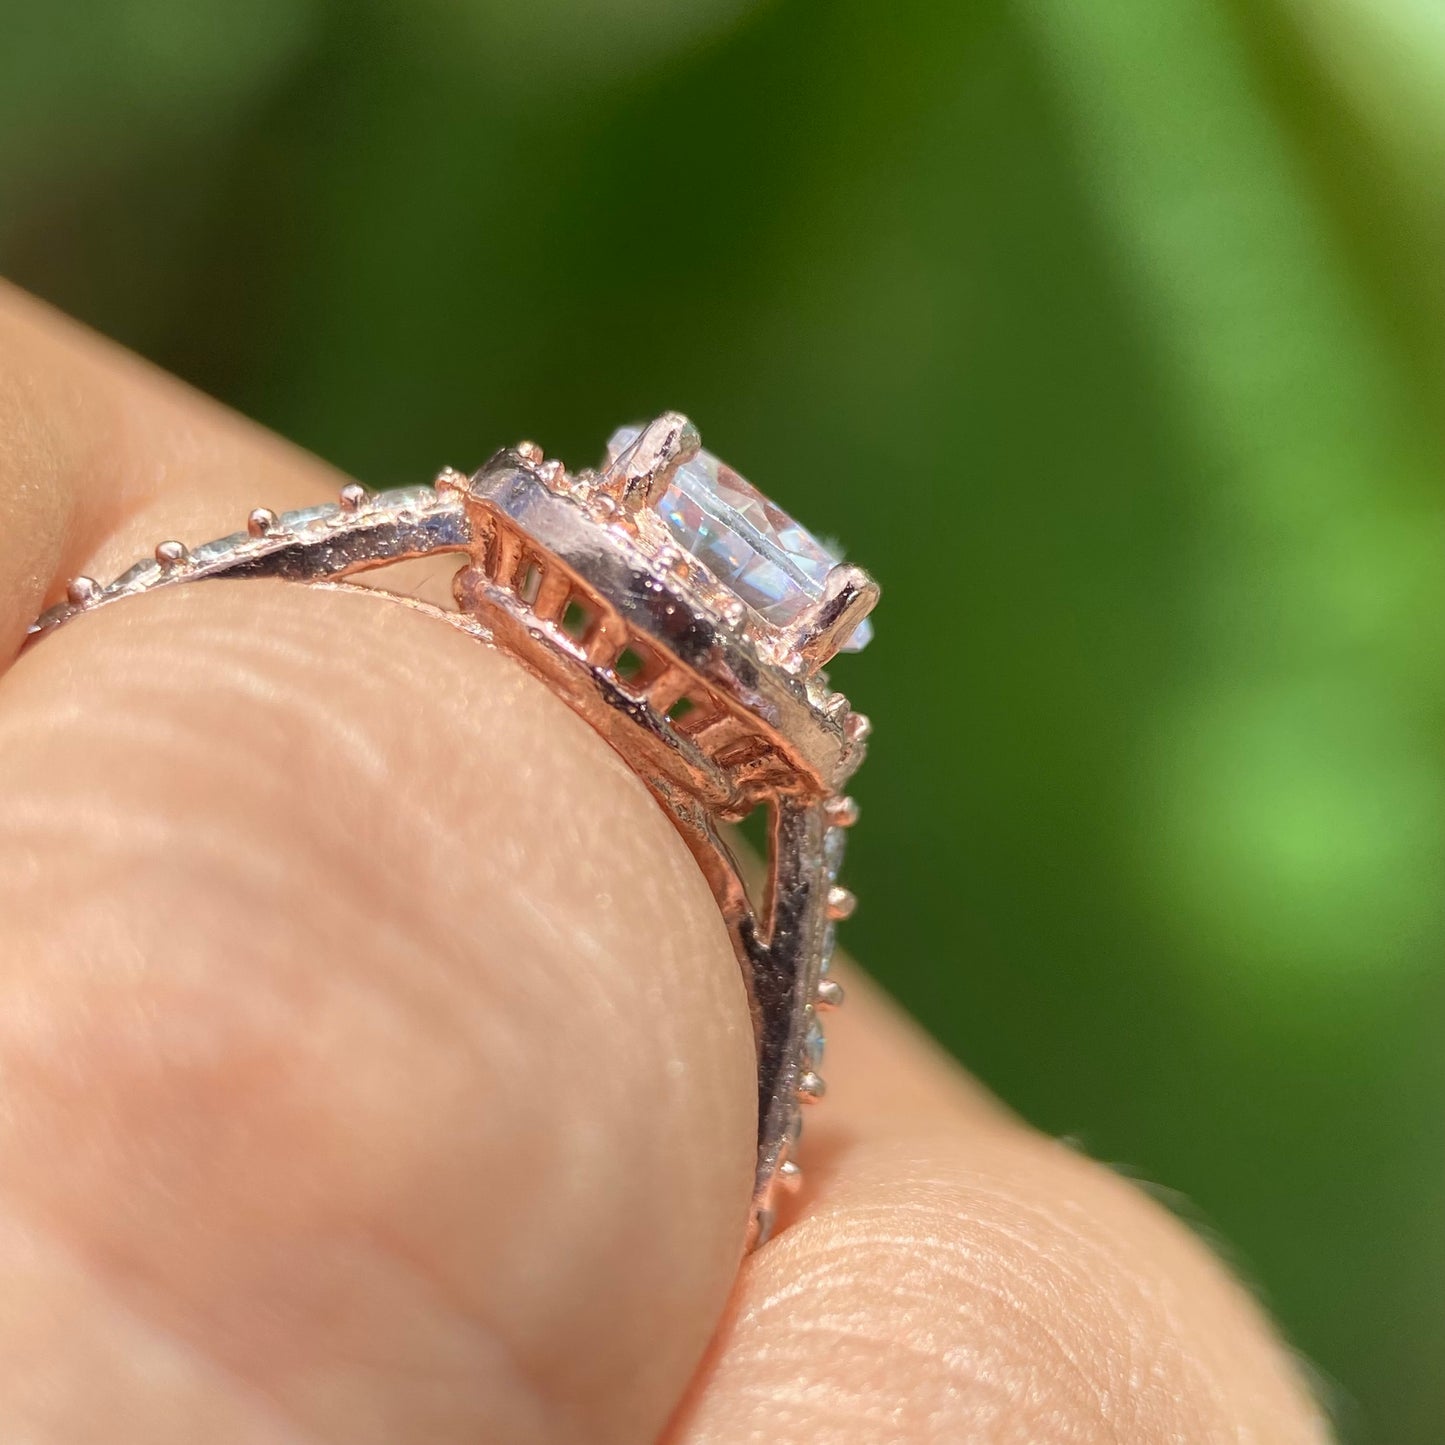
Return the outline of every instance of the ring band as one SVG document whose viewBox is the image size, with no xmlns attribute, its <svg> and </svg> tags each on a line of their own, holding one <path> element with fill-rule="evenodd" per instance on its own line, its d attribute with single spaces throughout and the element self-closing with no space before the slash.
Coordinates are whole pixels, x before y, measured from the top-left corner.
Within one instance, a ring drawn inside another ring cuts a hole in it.
<svg viewBox="0 0 1445 1445">
<path fill-rule="evenodd" d="M 749 1240 L 760 1244 L 772 1230 L 777 1190 L 797 1188 L 802 1107 L 823 1096 L 821 1013 L 842 1002 L 842 989 L 829 972 L 835 924 L 851 915 L 855 899 L 837 880 L 845 836 L 858 814 L 845 786 L 862 760 L 869 726 L 821 670 L 838 651 L 863 646 L 880 589 L 864 570 L 843 562 L 709 452 L 686 417 L 670 412 L 643 427 L 618 431 L 602 470 L 571 473 L 530 442 L 500 451 L 471 478 L 447 468 L 432 485 L 376 494 L 350 484 L 336 503 L 278 515 L 262 507 L 249 515 L 247 529 L 191 549 L 170 540 L 106 586 L 82 576 L 29 629 L 32 644 L 83 612 L 172 585 L 209 579 L 270 578 L 346 589 L 361 571 L 436 553 L 464 554 L 454 585 L 457 614 L 401 597 L 515 658 L 581 715 L 648 785 L 696 857 L 719 905 L 747 985 L 758 1056 L 758 1149 Z M 771 812 L 767 889 L 756 905 L 722 828 L 764 807 Z"/>
</svg>

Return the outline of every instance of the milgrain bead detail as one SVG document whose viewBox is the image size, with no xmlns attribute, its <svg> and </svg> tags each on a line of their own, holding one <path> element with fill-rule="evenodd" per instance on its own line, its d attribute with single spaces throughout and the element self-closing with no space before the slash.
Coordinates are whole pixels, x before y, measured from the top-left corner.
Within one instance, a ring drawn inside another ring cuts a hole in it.
<svg viewBox="0 0 1445 1445">
<path fill-rule="evenodd" d="M 93 603 L 102 591 L 100 584 L 92 577 L 81 575 L 72 579 L 68 585 L 66 594 L 68 602 L 73 606 L 83 608 Z"/>
<path fill-rule="evenodd" d="M 250 512 L 247 521 L 247 533 L 251 538 L 256 539 L 267 537 L 276 529 L 278 522 L 277 514 L 269 508 L 259 507 Z"/>
<path fill-rule="evenodd" d="M 824 977 L 819 980 L 816 993 L 815 1006 L 821 1010 L 833 1010 L 842 1006 L 845 998 L 843 987 L 837 980 L 830 977 Z"/>
<path fill-rule="evenodd" d="M 835 921 L 845 921 L 855 913 L 857 901 L 855 896 L 849 889 L 835 885 L 828 890 L 827 909 L 829 918 Z"/>
<path fill-rule="evenodd" d="M 189 550 L 183 543 L 173 540 L 167 540 L 157 545 L 154 552 L 155 560 L 163 571 L 173 571 L 185 565 L 191 556 Z"/>
<path fill-rule="evenodd" d="M 813 1070 L 803 1072 L 798 1081 L 797 1094 L 801 1102 L 814 1105 L 823 1099 L 827 1088 L 825 1080 Z"/>
</svg>

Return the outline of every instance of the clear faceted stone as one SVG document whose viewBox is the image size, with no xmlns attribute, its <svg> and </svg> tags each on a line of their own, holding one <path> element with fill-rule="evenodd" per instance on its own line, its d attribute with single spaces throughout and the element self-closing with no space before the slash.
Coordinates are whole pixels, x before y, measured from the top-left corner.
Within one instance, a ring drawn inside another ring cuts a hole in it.
<svg viewBox="0 0 1445 1445">
<path fill-rule="evenodd" d="M 432 487 L 425 485 L 418 485 L 387 490 L 374 498 L 374 506 L 391 511 L 416 511 L 432 505 L 436 499 L 436 493 Z"/>
<path fill-rule="evenodd" d="M 279 525 L 283 530 L 294 531 L 303 529 L 316 522 L 336 515 L 340 508 L 335 504 L 323 504 L 316 506 L 283 512 L 279 519 Z"/>
<path fill-rule="evenodd" d="M 832 959 L 836 948 L 836 925 L 832 922 L 828 922 L 825 926 L 823 939 L 821 973 L 824 977 L 828 976 Z"/>
<path fill-rule="evenodd" d="M 823 1063 L 825 1048 L 825 1040 L 822 1028 L 816 1016 L 810 1018 L 804 1041 L 804 1051 L 808 1066 L 816 1072 Z"/>
<path fill-rule="evenodd" d="M 679 544 L 768 621 L 782 627 L 795 621 L 810 605 L 822 598 L 828 573 L 842 559 L 713 454 L 702 450 L 693 460 L 678 468 L 656 509 Z M 623 427 L 609 441 L 609 463 L 616 460 L 640 435 L 639 427 Z M 844 646 L 844 650 L 859 651 L 873 635 L 870 621 L 864 620 Z"/>
<path fill-rule="evenodd" d="M 248 533 L 236 533 L 198 546 L 191 552 L 191 560 L 197 566 L 202 567 L 222 559 L 249 540 Z"/>
<path fill-rule="evenodd" d="M 159 565 L 152 560 L 144 560 L 134 564 L 113 581 L 111 590 L 124 591 L 149 579 L 152 574 L 159 574 Z"/>
</svg>

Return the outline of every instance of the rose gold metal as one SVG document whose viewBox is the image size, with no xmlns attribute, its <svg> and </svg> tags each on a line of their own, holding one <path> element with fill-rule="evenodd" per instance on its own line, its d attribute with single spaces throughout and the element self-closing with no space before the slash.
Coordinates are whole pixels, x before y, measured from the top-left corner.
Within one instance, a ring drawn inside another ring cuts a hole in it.
<svg viewBox="0 0 1445 1445">
<path fill-rule="evenodd" d="M 682 414 L 670 411 L 652 421 L 603 474 L 598 484 L 631 511 L 653 506 L 660 498 L 677 468 L 697 456 L 701 448 L 701 438 L 695 426 Z"/>
<path fill-rule="evenodd" d="M 828 574 L 823 598 L 804 613 L 787 635 L 788 649 L 807 672 L 817 671 L 839 651 L 877 604 L 880 593 L 878 585 L 862 568 L 849 564 L 839 564 Z"/>
<path fill-rule="evenodd" d="M 334 505 L 280 515 L 258 507 L 241 532 L 190 551 L 173 540 L 106 586 L 81 577 L 29 629 L 32 643 L 79 615 L 127 596 L 210 578 L 274 578 L 328 588 L 359 588 L 355 575 L 396 562 L 448 552 L 458 554 L 454 614 L 403 595 L 396 602 L 436 617 L 518 660 L 583 717 L 646 783 L 692 851 L 718 902 L 747 985 L 758 1052 L 758 1149 L 750 1243 L 761 1242 L 773 1224 L 775 1189 L 797 1186 L 801 1107 L 822 1098 L 820 1013 L 842 1003 L 842 989 L 826 972 L 834 923 L 852 914 L 854 898 L 835 878 L 844 835 L 858 811 L 843 789 L 863 758 L 869 725 L 828 682 L 822 669 L 878 599 L 878 587 L 860 568 L 839 563 L 829 575 L 821 598 L 788 629 L 770 624 L 677 542 L 652 507 L 678 468 L 699 453 L 700 437 L 686 417 L 669 412 L 653 421 L 604 472 L 568 471 L 530 441 L 499 452 L 472 477 L 446 467 L 430 486 L 376 495 L 349 485 Z M 772 817 L 765 901 L 755 905 L 722 829 L 762 806 Z"/>
</svg>

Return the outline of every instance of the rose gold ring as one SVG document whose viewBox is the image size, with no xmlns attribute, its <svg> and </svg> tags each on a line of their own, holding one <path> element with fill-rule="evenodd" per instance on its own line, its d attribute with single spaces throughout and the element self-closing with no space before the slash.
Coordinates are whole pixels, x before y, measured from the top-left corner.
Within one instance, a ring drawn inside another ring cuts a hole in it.
<svg viewBox="0 0 1445 1445">
<path fill-rule="evenodd" d="M 842 987 L 828 974 L 836 923 L 851 915 L 854 897 L 837 882 L 845 834 L 858 815 L 844 788 L 863 757 L 869 725 L 829 683 L 822 667 L 838 652 L 865 644 L 879 587 L 862 569 L 845 563 L 702 447 L 689 420 L 669 412 L 642 428 L 623 428 L 612 438 L 604 468 L 571 473 L 530 442 L 502 450 L 471 478 L 447 468 L 432 485 L 376 494 L 351 484 L 334 504 L 281 514 L 257 508 L 243 531 L 191 548 L 171 540 L 107 585 L 82 576 L 29 628 L 32 642 L 97 606 L 176 584 L 213 578 L 272 578 L 336 588 L 360 572 L 436 552 L 465 554 L 453 585 L 458 613 L 399 597 L 515 658 L 578 712 L 647 784 L 697 858 L 722 912 L 747 985 L 758 1057 L 758 1147 L 750 1241 L 760 1243 L 772 1227 L 776 1190 L 797 1188 L 802 1111 L 823 1095 L 821 1013 L 842 1003 Z M 767 808 L 771 843 L 766 887 L 756 904 L 723 828 Z"/>
</svg>

